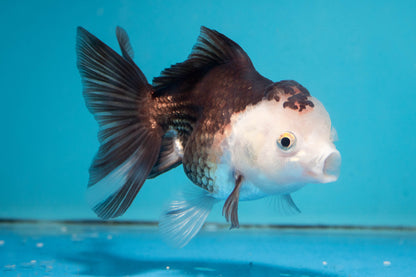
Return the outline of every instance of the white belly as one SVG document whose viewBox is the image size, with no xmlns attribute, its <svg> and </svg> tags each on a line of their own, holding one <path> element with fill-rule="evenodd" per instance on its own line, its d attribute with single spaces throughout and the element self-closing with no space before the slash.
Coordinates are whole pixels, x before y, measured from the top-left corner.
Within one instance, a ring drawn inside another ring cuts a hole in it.
<svg viewBox="0 0 416 277">
<path fill-rule="evenodd" d="M 217 199 L 222 200 L 227 199 L 232 192 L 235 186 L 235 170 L 228 163 L 224 162 L 218 165 L 214 174 L 214 190 L 211 194 L 211 196 Z M 262 191 L 254 184 L 243 179 L 243 182 L 240 188 L 240 195 L 239 199 L 244 201 L 245 200 L 253 200 L 257 199 L 262 198 L 269 195 Z"/>
<path fill-rule="evenodd" d="M 255 179 L 257 183 L 252 181 L 253 179 L 246 177 L 244 172 L 237 172 L 243 176 L 243 182 L 240 189 L 239 199 L 243 201 L 246 200 L 254 200 L 273 195 L 284 195 L 289 194 L 303 187 L 306 184 L 300 184 L 280 185 L 268 179 L 259 172 Z M 212 197 L 221 200 L 226 200 L 235 188 L 236 170 L 229 157 L 229 153 L 227 153 L 221 158 L 221 162 L 217 165 L 215 170 L 211 176 L 213 176 L 214 184 L 214 190 L 211 194 Z M 269 188 L 267 191 L 260 189 L 263 187 Z"/>
</svg>

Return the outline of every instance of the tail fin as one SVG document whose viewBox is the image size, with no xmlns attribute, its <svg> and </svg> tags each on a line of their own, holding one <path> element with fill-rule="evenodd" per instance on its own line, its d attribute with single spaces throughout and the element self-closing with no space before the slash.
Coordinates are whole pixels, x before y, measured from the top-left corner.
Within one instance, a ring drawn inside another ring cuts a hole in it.
<svg viewBox="0 0 416 277">
<path fill-rule="evenodd" d="M 117 36 L 123 57 L 118 54 L 105 44 L 82 27 L 78 27 L 76 48 L 77 56 L 77 65 L 83 82 L 83 94 L 88 108 L 99 124 L 99 136 L 100 148 L 93 161 L 89 171 L 90 175 L 88 186 L 87 197 L 94 211 L 101 217 L 105 219 L 121 216 L 131 204 L 156 162 L 160 151 L 163 132 L 162 128 L 157 124 L 154 113 L 154 102 L 151 97 L 152 89 L 141 70 L 135 65 L 132 59 L 133 53 L 127 35 L 123 29 L 117 28 Z"/>
</svg>

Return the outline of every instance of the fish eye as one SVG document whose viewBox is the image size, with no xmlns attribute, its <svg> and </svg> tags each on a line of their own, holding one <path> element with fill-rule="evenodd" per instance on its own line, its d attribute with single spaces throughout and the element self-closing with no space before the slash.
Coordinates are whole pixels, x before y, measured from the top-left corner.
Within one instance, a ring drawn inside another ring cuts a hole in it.
<svg viewBox="0 0 416 277">
<path fill-rule="evenodd" d="M 285 151 L 290 149 L 295 145 L 296 139 L 296 138 L 293 133 L 289 132 L 284 132 L 284 133 L 280 135 L 279 139 L 277 140 L 277 144 L 280 149 L 285 150 Z"/>
</svg>

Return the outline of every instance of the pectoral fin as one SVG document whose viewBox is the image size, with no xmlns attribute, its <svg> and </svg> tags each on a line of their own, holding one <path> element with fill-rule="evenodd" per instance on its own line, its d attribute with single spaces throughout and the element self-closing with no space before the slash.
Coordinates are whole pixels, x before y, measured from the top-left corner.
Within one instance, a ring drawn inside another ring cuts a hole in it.
<svg viewBox="0 0 416 277">
<path fill-rule="evenodd" d="M 227 222 L 231 221 L 231 225 L 230 229 L 237 228 L 239 228 L 238 211 L 238 207 L 240 188 L 243 180 L 243 176 L 240 174 L 236 174 L 235 182 L 235 186 L 232 192 L 226 201 L 223 208 L 223 212 L 222 212 L 225 217 Z"/>
<path fill-rule="evenodd" d="M 274 205 L 276 210 L 283 215 L 292 215 L 301 213 L 300 209 L 297 207 L 292 198 L 290 194 L 284 194 L 286 195 L 282 195 L 274 196 Z"/>
</svg>

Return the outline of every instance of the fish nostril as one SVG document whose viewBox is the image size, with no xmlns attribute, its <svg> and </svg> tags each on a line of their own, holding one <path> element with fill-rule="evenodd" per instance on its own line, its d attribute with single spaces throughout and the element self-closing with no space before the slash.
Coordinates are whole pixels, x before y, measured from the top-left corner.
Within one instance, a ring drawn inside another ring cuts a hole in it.
<svg viewBox="0 0 416 277">
<path fill-rule="evenodd" d="M 341 156 L 339 152 L 337 151 L 333 151 L 325 160 L 323 169 L 323 173 L 328 176 L 332 176 L 336 178 L 338 178 L 339 174 L 340 174 Z"/>
</svg>

